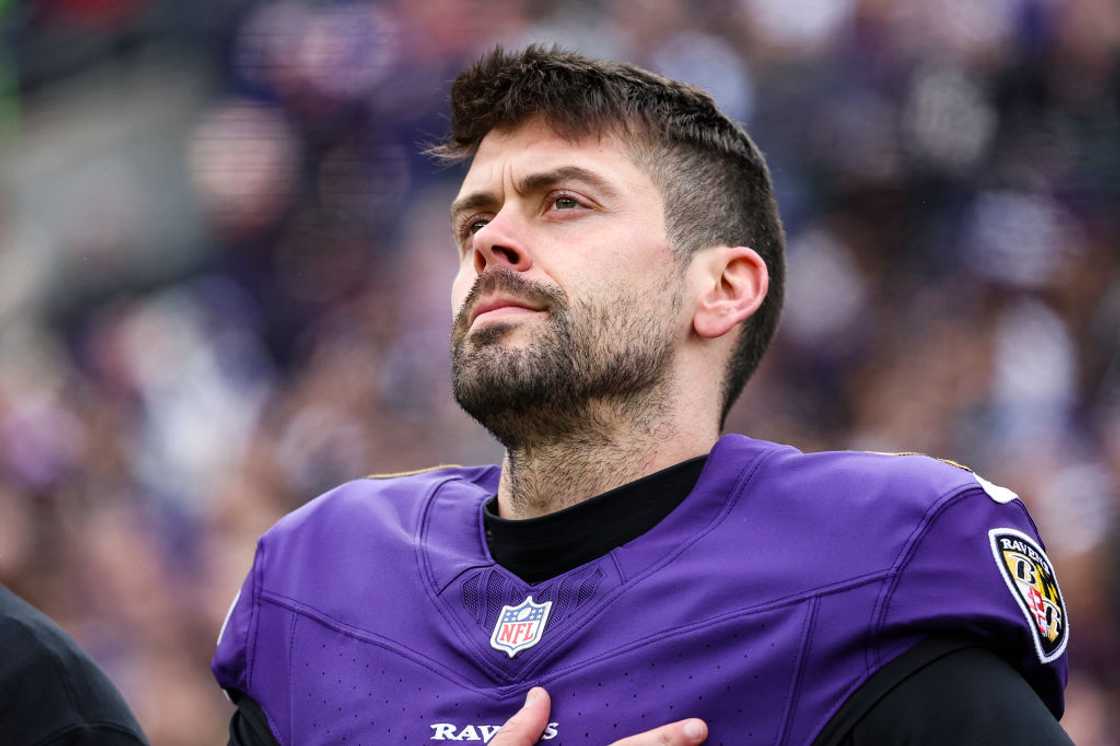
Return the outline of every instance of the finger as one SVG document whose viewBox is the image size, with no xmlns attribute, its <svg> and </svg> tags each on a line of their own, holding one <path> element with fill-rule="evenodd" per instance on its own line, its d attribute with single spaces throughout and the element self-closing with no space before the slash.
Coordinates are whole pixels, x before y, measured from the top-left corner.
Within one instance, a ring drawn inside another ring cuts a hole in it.
<svg viewBox="0 0 1120 746">
<path fill-rule="evenodd" d="M 550 697 L 542 687 L 535 687 L 529 691 L 524 706 L 508 720 L 489 743 L 489 746 L 532 746 L 538 742 L 547 724 L 550 710 Z"/>
<path fill-rule="evenodd" d="M 699 719 L 692 718 L 665 725 L 624 739 L 616 742 L 610 746 L 693 746 L 704 742 L 708 735 L 708 729 L 706 723 Z"/>
</svg>

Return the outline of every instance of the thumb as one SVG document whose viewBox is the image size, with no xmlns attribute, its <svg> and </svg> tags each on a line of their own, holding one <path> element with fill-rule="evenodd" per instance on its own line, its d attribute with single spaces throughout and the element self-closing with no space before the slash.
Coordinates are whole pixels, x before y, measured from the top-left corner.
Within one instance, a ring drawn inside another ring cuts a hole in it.
<svg viewBox="0 0 1120 746">
<path fill-rule="evenodd" d="M 547 724 L 550 711 L 550 697 L 542 687 L 534 687 L 529 691 L 524 704 L 521 709 L 508 720 L 489 743 L 489 746 L 532 746 L 537 743 Z"/>
<path fill-rule="evenodd" d="M 704 742 L 708 736 L 707 724 L 702 720 L 695 718 L 691 718 L 663 726 L 613 743 L 611 746 L 695 746 Z"/>
</svg>

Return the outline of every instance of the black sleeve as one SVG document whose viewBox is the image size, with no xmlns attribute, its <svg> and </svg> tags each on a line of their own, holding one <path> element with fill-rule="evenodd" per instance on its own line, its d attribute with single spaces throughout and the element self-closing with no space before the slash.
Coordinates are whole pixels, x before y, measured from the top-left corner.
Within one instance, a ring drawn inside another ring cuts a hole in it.
<svg viewBox="0 0 1120 746">
<path fill-rule="evenodd" d="M 231 692 L 231 696 L 234 700 L 237 708 L 230 721 L 228 746 L 279 746 L 278 742 L 272 734 L 265 715 L 257 703 L 245 695 Z"/>
<path fill-rule="evenodd" d="M 127 704 L 110 679 L 73 639 L 44 614 L 0 585 L 0 743 L 45 746 L 145 746 L 147 741 Z"/>
<path fill-rule="evenodd" d="M 950 742 L 956 746 L 989 746 L 996 743 L 1028 743 L 1034 746 L 1074 746 L 1070 738 L 1022 675 L 995 653 L 974 645 L 937 640 L 924 644 L 895 661 L 860 688 L 817 739 L 814 746 L 884 746 L 901 743 L 910 746 L 942 746 Z"/>
</svg>

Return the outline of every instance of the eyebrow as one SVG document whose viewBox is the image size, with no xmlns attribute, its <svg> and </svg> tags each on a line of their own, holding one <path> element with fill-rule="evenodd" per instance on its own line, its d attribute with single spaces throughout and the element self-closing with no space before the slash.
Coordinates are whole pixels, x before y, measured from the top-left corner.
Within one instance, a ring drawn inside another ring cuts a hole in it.
<svg viewBox="0 0 1120 746">
<path fill-rule="evenodd" d="M 603 194 L 607 198 L 614 198 L 619 192 L 607 179 L 591 170 L 579 166 L 569 165 L 546 171 L 528 175 L 513 185 L 517 193 L 527 193 L 544 191 L 561 183 L 575 181 L 585 183 Z M 500 201 L 495 193 L 487 191 L 479 191 L 464 196 L 454 201 L 451 207 L 451 217 L 453 221 L 463 212 L 475 209 L 498 207 Z"/>
</svg>

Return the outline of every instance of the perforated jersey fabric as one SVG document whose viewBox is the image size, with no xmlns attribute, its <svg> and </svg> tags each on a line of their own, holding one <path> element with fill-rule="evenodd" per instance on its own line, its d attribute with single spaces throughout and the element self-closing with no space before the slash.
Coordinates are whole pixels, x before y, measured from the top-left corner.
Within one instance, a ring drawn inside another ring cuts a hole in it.
<svg viewBox="0 0 1120 746">
<path fill-rule="evenodd" d="M 281 744 L 361 744 L 488 740 L 534 685 L 545 685 L 553 695 L 553 711 L 543 739 L 558 744 L 602 744 L 689 714 L 708 720 L 711 744 L 809 744 L 851 694 L 885 665 L 930 636 L 959 633 L 983 642 L 1010 659 L 1055 715 L 1061 716 L 1066 655 L 1040 657 L 1033 626 L 992 550 L 992 532 L 1016 532 L 1045 549 L 1021 501 L 993 499 L 970 472 L 929 458 L 852 452 L 805 454 L 786 446 L 729 434 L 717 442 L 694 489 L 672 513 L 643 535 L 580 567 L 535 585 L 526 583 L 492 561 L 483 538 L 481 506 L 497 490 L 498 467 L 450 468 L 398 479 L 349 482 L 284 518 L 259 541 L 256 558 L 221 636 L 212 667 L 221 687 L 246 694 L 260 705 Z M 529 599 L 552 608 L 537 642 L 513 655 L 490 644 L 501 610 Z"/>
</svg>

